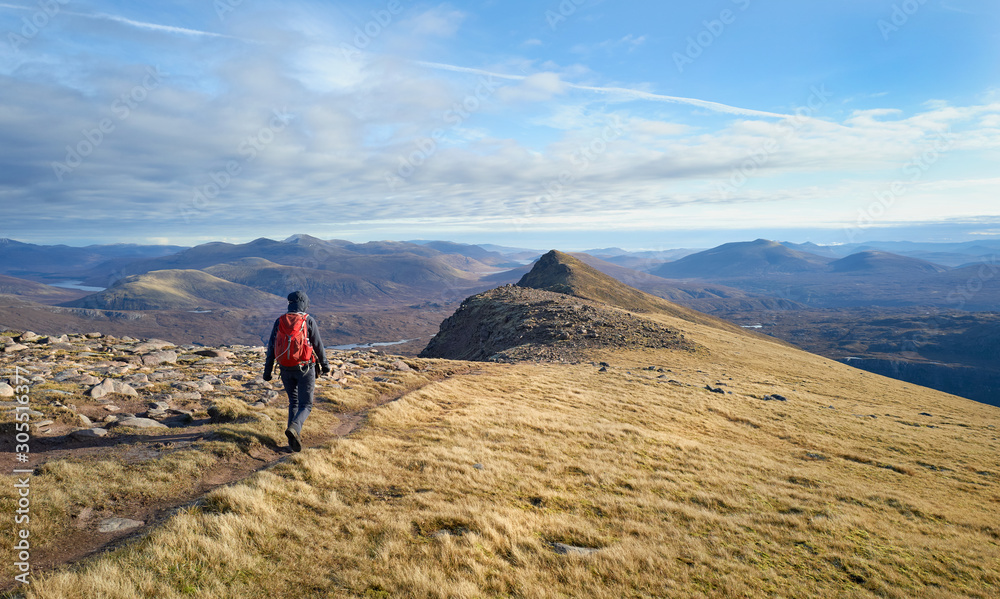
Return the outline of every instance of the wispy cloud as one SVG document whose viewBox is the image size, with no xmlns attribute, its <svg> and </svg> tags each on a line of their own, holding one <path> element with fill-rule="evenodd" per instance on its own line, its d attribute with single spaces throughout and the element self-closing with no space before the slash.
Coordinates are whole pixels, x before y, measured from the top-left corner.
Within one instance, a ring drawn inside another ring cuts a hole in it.
<svg viewBox="0 0 1000 599">
<path fill-rule="evenodd" d="M 203 36 L 236 39 L 231 36 L 213 32 L 203 31 L 186 28 L 139 21 L 115 15 L 100 13 L 90 14 L 74 12 L 67 12 L 66 14 L 92 19 L 101 20 L 106 20 L 122 24 L 141 29 L 157 31 L 193 36 Z"/>
<path fill-rule="evenodd" d="M 693 98 L 657 94 L 629 88 L 619 87 L 612 87 L 590 86 L 564 82 L 565 86 L 569 88 L 609 95 L 617 96 L 622 99 L 672 103 L 694 106 L 715 112 L 738 115 L 785 119 L 794 117 L 792 115 L 732 106 L 716 102 Z M 418 65 L 433 69 L 472 74 L 501 79 L 519 81 L 527 79 L 528 75 L 513 75 L 494 72 L 482 69 L 425 61 L 415 61 Z"/>
<path fill-rule="evenodd" d="M 74 11 L 60 10 L 59 13 L 87 19 L 109 21 L 140 29 L 191 36 L 201 36 L 236 39 L 232 36 L 218 33 L 187 28 L 140 21 L 116 15 L 104 13 L 85 13 Z M 0 3 L 0 8 L 33 12 L 40 11 L 39 7 L 24 6 L 4 3 Z"/>
</svg>

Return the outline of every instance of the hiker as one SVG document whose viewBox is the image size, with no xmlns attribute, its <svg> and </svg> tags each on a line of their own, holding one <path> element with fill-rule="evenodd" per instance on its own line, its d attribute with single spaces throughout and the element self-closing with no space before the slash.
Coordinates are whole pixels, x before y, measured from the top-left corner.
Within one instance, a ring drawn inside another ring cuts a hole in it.
<svg viewBox="0 0 1000 599">
<path fill-rule="evenodd" d="M 304 423 L 311 411 L 316 377 L 331 372 L 315 318 L 306 313 L 308 306 L 308 297 L 303 291 L 296 291 L 286 296 L 289 302 L 287 312 L 275 321 L 268 343 L 263 376 L 263 381 L 271 381 L 274 364 L 278 363 L 281 381 L 289 399 L 287 427 L 285 433 L 292 451 L 301 452 L 301 434 Z"/>
</svg>

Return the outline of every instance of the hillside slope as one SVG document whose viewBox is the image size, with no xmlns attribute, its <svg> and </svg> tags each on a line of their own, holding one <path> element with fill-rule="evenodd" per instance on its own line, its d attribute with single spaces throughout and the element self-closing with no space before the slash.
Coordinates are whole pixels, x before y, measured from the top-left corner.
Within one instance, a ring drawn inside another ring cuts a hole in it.
<svg viewBox="0 0 1000 599">
<path fill-rule="evenodd" d="M 20 278 L 0 274 L 0 294 L 13 296 L 32 301 L 51 304 L 73 300 L 88 294 L 88 292 L 56 287 Z"/>
<path fill-rule="evenodd" d="M 1000 581 L 1000 530 L 994 517 L 1000 503 L 999 410 L 860 371 L 759 337 L 744 335 L 658 313 L 640 317 L 678 330 L 704 350 L 593 348 L 579 364 L 427 362 L 414 365 L 429 371 L 453 364 L 450 375 L 418 383 L 412 372 L 395 375 L 365 370 L 371 359 L 359 359 L 350 385 L 325 386 L 310 431 L 334 430 L 336 421 L 385 393 L 397 399 L 380 407 L 371 402 L 365 424 L 346 437 L 331 439 L 232 485 L 217 488 L 136 540 L 87 562 L 33 580 L 27 596 L 38 599 L 214 596 L 253 599 L 299 596 L 368 597 L 720 597 L 992 597 Z M 80 488 L 102 488 L 103 462 L 85 467 L 54 461 L 31 480 L 41 508 L 64 516 L 67 529 L 82 521 L 50 499 L 74 497 L 93 510 L 114 510 L 113 499 L 129 495 L 128 479 L 146 484 L 130 492 L 141 497 L 172 465 L 175 478 L 193 478 L 170 460 L 214 455 L 219 445 L 205 444 L 159 458 L 135 471 L 149 475 L 115 480 L 111 500 L 96 505 Z M 254 422 L 221 426 L 220 439 L 239 439 L 251 453 L 270 449 L 284 430 L 280 409 L 245 406 Z M 230 381 L 251 380 L 260 364 L 249 360 L 218 371 Z M 139 434 L 149 445 L 173 443 L 184 428 Z M 12 483 L 0 487 L 6 506 L 17 500 Z M 41 544 L 59 538 L 40 535 Z"/>
<path fill-rule="evenodd" d="M 271 309 L 284 303 L 284 298 L 231 282 L 198 270 L 161 270 L 124 278 L 108 289 L 80 299 L 62 304 L 68 307 L 90 308 L 108 310 L 188 310 L 223 307 Z"/>
</svg>

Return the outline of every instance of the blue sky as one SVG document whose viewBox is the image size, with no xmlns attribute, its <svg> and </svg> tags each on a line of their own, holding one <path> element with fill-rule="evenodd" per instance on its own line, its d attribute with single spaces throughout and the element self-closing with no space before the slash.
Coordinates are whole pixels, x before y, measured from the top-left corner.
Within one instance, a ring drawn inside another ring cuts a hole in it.
<svg viewBox="0 0 1000 599">
<path fill-rule="evenodd" d="M 884 239 L 947 241 L 1000 235 L 1000 176 L 1000 4 L 992 0 L 848 0 L 815 4 L 785 0 L 499 2 L 272 2 L 237 0 L 161 3 L 44 1 L 0 3 L 0 236 L 38 243 L 124 242 L 190 244 L 216 240 L 239 241 L 300 233 L 351 240 L 432 238 L 570 249 L 615 245 L 632 249 L 699 247 L 758 237 L 831 243 Z"/>
</svg>

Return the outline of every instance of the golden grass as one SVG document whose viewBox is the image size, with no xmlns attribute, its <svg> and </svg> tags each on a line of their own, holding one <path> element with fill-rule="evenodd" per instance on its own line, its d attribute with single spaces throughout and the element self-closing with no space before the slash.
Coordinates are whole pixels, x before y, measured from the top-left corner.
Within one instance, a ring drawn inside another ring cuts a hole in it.
<svg viewBox="0 0 1000 599">
<path fill-rule="evenodd" d="M 214 398 L 207 412 L 198 410 L 196 417 L 213 419 L 205 438 L 182 451 L 172 450 L 156 458 L 157 451 L 148 446 L 159 438 L 185 433 L 185 428 L 155 429 L 112 428 L 112 437 L 127 435 L 145 440 L 137 456 L 125 445 L 108 448 L 105 454 L 47 461 L 31 478 L 31 545 L 35 553 L 58 551 L 64 539 L 104 517 L 120 515 L 123 504 L 129 509 L 149 504 L 166 504 L 192 496 L 212 467 L 231 459 L 252 456 L 263 446 L 283 447 L 288 443 L 284 434 L 287 413 L 286 400 L 283 392 L 271 405 L 263 409 L 252 408 L 243 400 L 224 396 Z M 448 361 L 420 360 L 410 362 L 421 371 L 382 374 L 389 382 L 373 382 L 370 375 L 362 375 L 345 389 L 322 378 L 317 387 L 316 406 L 306 425 L 304 441 L 308 445 L 317 436 L 328 437 L 340 422 L 335 412 L 364 410 L 411 389 L 419 388 L 430 381 L 468 367 Z M 4 475 L 0 487 L 0 513 L 13 514 L 17 503 L 14 475 Z M 43 409 L 47 417 L 74 424 L 78 421 L 74 411 L 39 403 L 34 406 Z M 13 577 L 13 544 L 0 545 L 0 568 L 8 578 Z M 18 532 L 11 516 L 2 527 L 5 538 Z M 33 394 L 67 386 L 48 382 L 35 388 Z M 0 430 L 11 436 L 14 432 L 12 416 L 0 424 Z M 77 515 L 91 514 L 89 521 L 81 522 Z M 157 384 L 169 390 L 169 382 Z"/>
<path fill-rule="evenodd" d="M 479 371 L 426 386 L 374 412 L 367 426 L 356 435 L 302 453 L 239 484 L 217 489 L 139 542 L 40 580 L 29 589 L 28 597 L 242 597 L 759 597 L 993 597 L 1000 586 L 1000 476 L 996 409 L 883 378 L 765 341 L 690 325 L 686 327 L 711 353 L 635 352 L 595 355 L 613 365 L 607 373 L 589 365 L 481 365 Z M 553 543 L 600 549 L 588 555 L 556 553 Z M 703 389 L 721 384 L 733 394 L 724 396 Z M 788 402 L 758 400 L 768 394 L 784 395 Z"/>
</svg>

